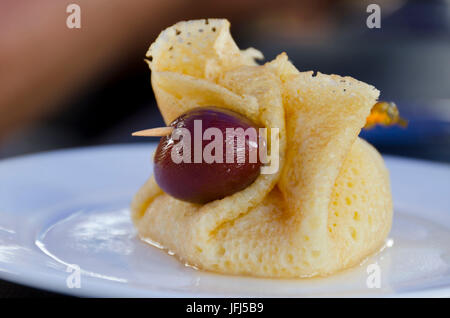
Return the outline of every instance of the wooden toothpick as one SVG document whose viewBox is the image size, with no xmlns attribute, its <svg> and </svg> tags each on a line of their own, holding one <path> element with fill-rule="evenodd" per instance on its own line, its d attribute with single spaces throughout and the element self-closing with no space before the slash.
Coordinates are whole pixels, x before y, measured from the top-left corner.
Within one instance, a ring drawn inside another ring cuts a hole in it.
<svg viewBox="0 0 450 318">
<path fill-rule="evenodd" d="M 174 128 L 172 127 L 157 127 L 159 128 L 155 128 L 138 131 L 132 133 L 132 136 L 136 136 L 155 137 L 162 137 L 171 134 Z"/>
</svg>

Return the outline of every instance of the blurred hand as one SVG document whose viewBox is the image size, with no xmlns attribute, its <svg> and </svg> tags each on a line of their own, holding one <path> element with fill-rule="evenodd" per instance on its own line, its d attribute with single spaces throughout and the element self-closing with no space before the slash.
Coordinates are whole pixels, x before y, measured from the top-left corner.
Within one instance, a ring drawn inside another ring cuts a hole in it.
<svg viewBox="0 0 450 318">
<path fill-rule="evenodd" d="M 8 133 L 25 126 L 53 111 L 63 100 L 74 96 L 74 92 L 87 87 L 101 76 L 108 76 L 108 71 L 116 67 L 129 56 L 137 53 L 143 57 L 148 46 L 162 29 L 180 20 L 209 17 L 226 17 L 236 20 L 254 18 L 259 11 L 270 12 L 271 8 L 279 8 L 281 4 L 299 5 L 299 1 L 289 0 L 268 1 L 260 0 L 245 0 L 218 1 L 198 0 L 194 1 L 172 0 L 161 1 L 157 0 L 73 0 L 69 1 L 57 0 L 1 0 L 0 9 L 0 142 Z M 70 3 L 77 3 L 81 9 L 81 29 L 69 29 L 66 25 L 67 16 L 66 9 Z"/>
</svg>

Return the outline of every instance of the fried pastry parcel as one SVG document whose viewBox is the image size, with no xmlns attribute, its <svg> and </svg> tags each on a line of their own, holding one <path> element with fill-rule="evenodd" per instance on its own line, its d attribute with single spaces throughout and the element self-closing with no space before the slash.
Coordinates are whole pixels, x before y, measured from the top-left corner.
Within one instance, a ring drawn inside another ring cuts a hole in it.
<svg viewBox="0 0 450 318">
<path fill-rule="evenodd" d="M 275 60 L 260 66 L 254 61 L 263 57 L 256 49 L 239 50 L 230 34 L 228 20 L 209 19 L 181 22 L 163 31 L 150 47 L 147 56 L 151 72 L 151 81 L 160 110 L 167 124 L 189 109 L 211 105 L 229 109 L 244 115 L 262 127 L 279 129 L 279 170 L 272 174 L 262 174 L 248 187 L 228 197 L 201 205 L 180 201 L 163 192 L 151 176 L 141 188 L 132 201 L 132 218 L 140 237 L 157 243 L 174 252 L 179 259 L 199 268 L 221 273 L 273 277 L 298 277 L 325 276 L 358 263 L 381 247 L 391 228 L 392 206 L 388 172 L 380 155 L 372 146 L 357 137 L 380 93 L 374 87 L 352 78 L 298 71 L 283 52 Z"/>
</svg>

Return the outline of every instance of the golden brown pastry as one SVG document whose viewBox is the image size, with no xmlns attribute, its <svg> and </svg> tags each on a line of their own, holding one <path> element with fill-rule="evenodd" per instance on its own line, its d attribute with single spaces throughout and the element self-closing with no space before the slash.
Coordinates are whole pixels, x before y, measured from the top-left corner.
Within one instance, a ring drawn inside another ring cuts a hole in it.
<svg viewBox="0 0 450 318">
<path fill-rule="evenodd" d="M 239 112 L 261 126 L 279 128 L 279 170 L 273 174 L 262 174 L 247 188 L 230 196 L 202 205 L 184 202 L 165 194 L 151 176 L 136 195 L 132 203 L 132 218 L 140 237 L 157 243 L 172 251 L 183 261 L 202 269 L 229 274 L 240 274 L 269 277 L 301 277 L 327 275 L 360 262 L 367 256 L 381 247 L 391 227 L 392 205 L 388 173 L 379 153 L 358 135 L 379 95 L 374 87 L 349 77 L 298 71 L 289 61 L 285 53 L 280 54 L 276 59 L 263 65 L 255 64 L 255 58 L 262 58 L 262 54 L 255 49 L 239 50 L 229 32 L 229 21 L 219 19 L 209 19 L 178 23 L 162 32 L 147 53 L 151 70 L 151 82 L 163 117 L 167 124 L 187 110 L 201 106 L 214 105 Z"/>
</svg>

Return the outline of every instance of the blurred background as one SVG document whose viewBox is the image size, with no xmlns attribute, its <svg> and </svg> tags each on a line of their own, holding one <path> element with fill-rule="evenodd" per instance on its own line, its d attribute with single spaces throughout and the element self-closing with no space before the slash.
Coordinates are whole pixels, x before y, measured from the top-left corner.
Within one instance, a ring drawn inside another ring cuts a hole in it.
<svg viewBox="0 0 450 318">
<path fill-rule="evenodd" d="M 156 141 L 157 139 L 130 137 L 132 131 L 163 125 L 150 85 L 150 72 L 143 59 L 148 47 L 162 29 L 180 20 L 211 17 L 227 18 L 231 21 L 233 37 L 241 48 L 254 47 L 262 51 L 268 61 L 284 50 L 300 71 L 310 70 L 351 76 L 376 86 L 381 92 L 381 99 L 396 102 L 403 117 L 409 120 L 409 127 L 379 127 L 361 132 L 362 136 L 371 142 L 383 153 L 450 163 L 450 1 L 438 0 L 419 1 L 387 0 L 375 2 L 381 6 L 381 29 L 370 29 L 366 27 L 367 5 L 373 1 L 341 0 L 292 1 L 238 0 L 219 1 L 87 0 L 1 0 L 0 5 L 0 158 L 47 150 L 91 145 Z M 72 2 L 81 7 L 81 29 L 68 29 L 66 8 Z"/>
</svg>

